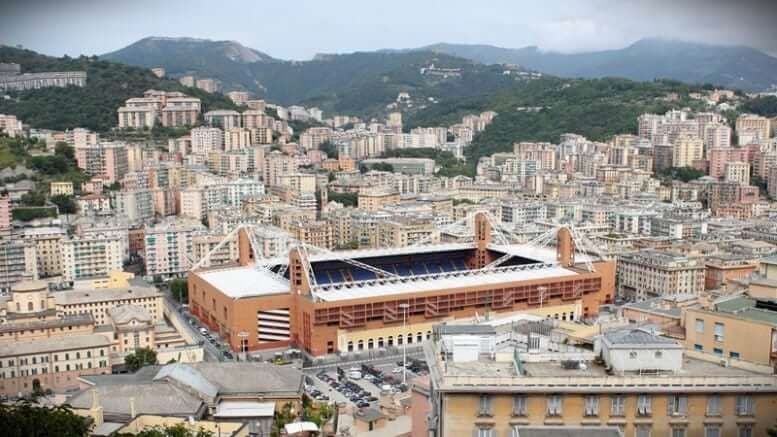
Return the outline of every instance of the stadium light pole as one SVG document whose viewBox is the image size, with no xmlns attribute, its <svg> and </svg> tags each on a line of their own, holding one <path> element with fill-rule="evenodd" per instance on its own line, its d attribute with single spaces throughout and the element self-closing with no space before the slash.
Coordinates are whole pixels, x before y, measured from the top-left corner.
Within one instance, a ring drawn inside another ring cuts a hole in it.
<svg viewBox="0 0 777 437">
<path fill-rule="evenodd" d="M 406 351 L 407 341 L 407 337 L 405 337 L 403 343 L 403 360 L 402 379 L 402 383 L 406 385 L 406 378 L 407 360 Z M 404 303 L 399 304 L 399 308 L 403 310 L 403 330 L 404 332 L 406 327 L 407 311 L 410 304 Z"/>
</svg>

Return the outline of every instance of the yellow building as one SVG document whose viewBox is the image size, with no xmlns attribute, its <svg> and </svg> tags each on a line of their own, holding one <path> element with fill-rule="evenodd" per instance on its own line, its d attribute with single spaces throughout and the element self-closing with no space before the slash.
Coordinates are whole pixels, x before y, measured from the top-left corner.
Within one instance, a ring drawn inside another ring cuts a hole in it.
<svg viewBox="0 0 777 437">
<path fill-rule="evenodd" d="M 74 194 L 74 190 L 73 183 L 65 181 L 66 182 L 51 182 L 50 187 L 50 195 L 53 196 L 62 195 L 67 196 L 71 196 Z"/>
<path fill-rule="evenodd" d="M 464 326 L 452 332 L 435 328 L 434 341 L 424 344 L 425 356 L 430 368 L 430 401 L 432 406 L 427 425 L 431 436 L 456 436 L 496 437 L 515 435 L 517 426 L 607 426 L 620 428 L 625 436 L 654 437 L 762 436 L 777 420 L 777 377 L 720 365 L 713 362 L 684 357 L 682 346 L 670 340 L 635 329 L 611 331 L 600 337 L 593 351 L 557 341 L 536 322 L 513 330 L 513 342 L 495 342 L 479 325 L 469 333 Z"/>
<path fill-rule="evenodd" d="M 382 208 L 383 206 L 397 204 L 400 200 L 400 196 L 398 192 L 394 190 L 379 188 L 373 189 L 364 189 L 359 192 L 358 197 L 358 208 L 366 211 L 373 212 Z"/>
<path fill-rule="evenodd" d="M 703 141 L 701 138 L 685 136 L 681 136 L 673 143 L 673 154 L 672 167 L 692 167 L 695 160 L 702 160 L 704 151 Z"/>
<path fill-rule="evenodd" d="M 759 300 L 744 296 L 736 296 L 721 299 L 707 308 L 686 308 L 684 324 L 686 348 L 695 352 L 706 354 L 725 363 L 741 361 L 769 367 L 777 366 L 777 309 L 774 304 L 767 300 Z"/>
</svg>

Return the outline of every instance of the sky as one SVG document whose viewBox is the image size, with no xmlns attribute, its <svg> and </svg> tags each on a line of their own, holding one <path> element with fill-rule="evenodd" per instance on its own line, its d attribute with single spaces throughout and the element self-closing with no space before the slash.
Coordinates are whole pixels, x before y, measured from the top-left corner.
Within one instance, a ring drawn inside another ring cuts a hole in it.
<svg viewBox="0 0 777 437">
<path fill-rule="evenodd" d="M 0 44 L 17 45 L 51 55 L 102 54 L 119 49 L 147 36 L 192 37 L 219 40 L 234 40 L 278 58 L 304 60 L 318 53 L 339 53 L 387 48 L 414 48 L 439 42 L 485 44 L 515 48 L 534 45 L 546 50 L 574 52 L 621 48 L 647 36 L 715 44 L 752 46 L 777 57 L 777 1 L 765 0 L 541 0 L 379 0 L 136 0 L 125 2 L 110 0 L 0 0 Z"/>
</svg>

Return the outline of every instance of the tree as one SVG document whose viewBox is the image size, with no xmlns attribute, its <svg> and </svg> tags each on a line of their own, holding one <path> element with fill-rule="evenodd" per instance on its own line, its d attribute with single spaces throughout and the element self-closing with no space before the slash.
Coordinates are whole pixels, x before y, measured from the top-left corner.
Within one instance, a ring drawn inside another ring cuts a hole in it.
<svg viewBox="0 0 777 437">
<path fill-rule="evenodd" d="M 0 404 L 0 428 L 4 437 L 36 437 L 40 436 L 83 437 L 87 436 L 91 428 L 86 418 L 77 415 L 66 405 L 54 407 L 48 407 L 38 406 L 24 401 L 16 404 Z"/>
<path fill-rule="evenodd" d="M 354 193 L 340 193 L 329 191 L 327 196 L 329 201 L 334 201 L 342 204 L 345 206 L 357 206 L 358 202 L 358 195 Z"/>
<path fill-rule="evenodd" d="M 699 178 L 705 176 L 704 172 L 699 170 L 692 167 L 672 167 L 663 170 L 659 173 L 663 176 L 669 178 L 673 180 L 680 180 L 684 182 L 688 182 Z"/>
<path fill-rule="evenodd" d="M 75 214 L 77 210 L 77 206 L 73 196 L 63 195 L 59 194 L 51 197 L 51 202 L 57 205 L 60 214 Z"/>
<path fill-rule="evenodd" d="M 148 348 L 140 348 L 135 350 L 135 352 L 130 354 L 125 357 L 125 364 L 130 371 L 134 372 L 145 366 L 158 364 L 156 352 Z"/>
<path fill-rule="evenodd" d="M 71 161 L 75 160 L 74 148 L 65 142 L 57 142 L 55 146 L 55 155 L 63 156 L 65 158 Z"/>
<path fill-rule="evenodd" d="M 171 294 L 181 302 L 188 301 L 188 287 L 186 278 L 177 278 L 169 281 L 169 286 Z"/>
<path fill-rule="evenodd" d="M 293 411 L 293 406 L 289 403 L 285 403 L 280 410 L 275 412 L 275 416 L 273 421 L 271 433 L 271 437 L 280 437 L 281 432 L 284 428 L 286 424 L 293 422 L 296 417 Z"/>
<path fill-rule="evenodd" d="M 41 192 L 35 191 L 31 191 L 21 196 L 21 203 L 26 206 L 44 206 L 46 200 L 45 195 Z"/>
<path fill-rule="evenodd" d="M 214 437 L 215 434 L 200 427 L 198 430 L 193 430 L 182 423 L 170 426 L 153 426 L 155 427 L 145 429 L 136 434 L 117 434 L 117 437 L 128 437 L 132 436 L 137 437 Z"/>
</svg>

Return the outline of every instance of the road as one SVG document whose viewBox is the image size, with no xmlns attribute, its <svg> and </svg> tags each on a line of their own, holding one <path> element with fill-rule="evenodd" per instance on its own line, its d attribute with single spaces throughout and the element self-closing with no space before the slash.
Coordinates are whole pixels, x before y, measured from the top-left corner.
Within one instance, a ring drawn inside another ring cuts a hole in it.
<svg viewBox="0 0 777 437">
<path fill-rule="evenodd" d="M 170 317 L 179 317 L 182 321 L 181 325 L 188 329 L 191 336 L 197 340 L 204 347 L 205 361 L 229 361 L 224 357 L 223 353 L 224 349 L 223 342 L 217 335 L 211 333 L 215 341 L 211 341 L 202 334 L 199 329 L 205 327 L 194 317 L 170 295 L 168 287 L 159 287 L 164 294 L 165 304 L 170 310 Z"/>
</svg>

